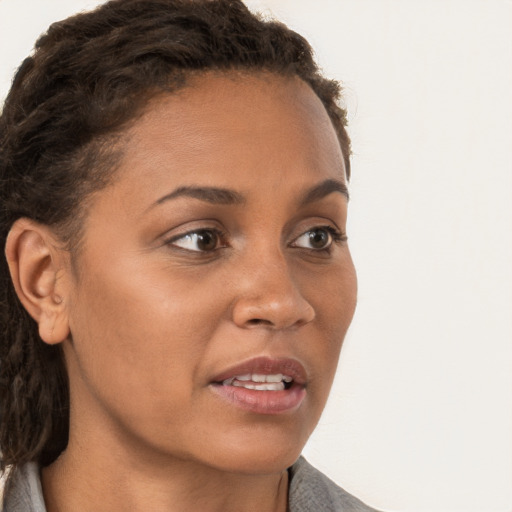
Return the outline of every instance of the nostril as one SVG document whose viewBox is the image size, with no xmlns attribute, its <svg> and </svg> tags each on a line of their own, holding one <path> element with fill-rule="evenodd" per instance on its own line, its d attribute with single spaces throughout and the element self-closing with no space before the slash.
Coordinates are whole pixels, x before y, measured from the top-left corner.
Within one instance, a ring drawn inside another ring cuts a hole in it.
<svg viewBox="0 0 512 512">
<path fill-rule="evenodd" d="M 234 303 L 232 313 L 232 318 L 235 324 L 242 328 L 283 329 L 300 327 L 312 321 L 315 315 L 312 306 L 300 295 L 294 291 L 293 295 L 288 294 L 269 296 L 259 296 L 239 299 Z"/>
<path fill-rule="evenodd" d="M 257 318 L 254 318 L 249 320 L 247 322 L 248 325 L 271 325 L 271 322 L 267 320 Z"/>
</svg>

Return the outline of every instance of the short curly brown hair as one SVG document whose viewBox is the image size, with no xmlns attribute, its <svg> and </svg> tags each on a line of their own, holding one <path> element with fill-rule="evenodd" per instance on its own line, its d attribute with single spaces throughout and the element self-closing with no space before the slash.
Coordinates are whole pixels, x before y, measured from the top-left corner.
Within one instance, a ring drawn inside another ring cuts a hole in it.
<svg viewBox="0 0 512 512">
<path fill-rule="evenodd" d="M 148 100 L 156 94 L 185 86 L 190 75 L 212 70 L 265 71 L 282 75 L 295 75 L 310 85 L 325 106 L 337 134 L 345 160 L 347 176 L 350 172 L 350 142 L 346 130 L 345 110 L 339 107 L 340 84 L 323 77 L 313 58 L 311 47 L 305 39 L 279 22 L 265 20 L 251 13 L 240 0 L 113 0 L 90 12 L 80 14 L 54 24 L 36 43 L 34 53 L 23 62 L 15 77 L 0 117 L 0 239 L 3 246 L 11 226 L 18 218 L 27 217 L 56 229 L 71 250 L 77 250 L 83 201 L 92 192 L 106 185 L 119 159 L 112 142 L 142 111 Z M 69 390 L 61 348 L 42 343 L 35 323 L 19 302 L 11 281 L 6 260 L 4 256 L 0 262 L 0 468 L 36 460 L 41 465 L 50 464 L 68 444 Z"/>
</svg>

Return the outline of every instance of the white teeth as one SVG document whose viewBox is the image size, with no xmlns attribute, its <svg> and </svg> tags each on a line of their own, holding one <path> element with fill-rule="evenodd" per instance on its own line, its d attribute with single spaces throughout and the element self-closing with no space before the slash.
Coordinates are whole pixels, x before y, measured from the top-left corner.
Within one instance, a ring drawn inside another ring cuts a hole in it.
<svg viewBox="0 0 512 512">
<path fill-rule="evenodd" d="M 268 375 L 262 374 L 247 374 L 235 376 L 224 380 L 222 385 L 230 386 L 243 387 L 247 389 L 266 390 L 281 390 L 285 389 L 285 383 L 289 383 L 293 381 L 292 377 L 286 375 L 280 374 L 272 374 Z"/>
<path fill-rule="evenodd" d="M 233 382 L 233 386 L 238 387 L 243 387 L 247 389 L 256 389 L 256 385 L 252 383 L 246 383 L 235 381 Z"/>
<path fill-rule="evenodd" d="M 247 389 L 250 389 L 264 391 L 277 391 L 285 389 L 284 382 L 281 381 L 276 383 L 265 383 L 257 384 L 253 383 L 239 382 L 236 380 L 231 384 L 235 387 L 243 387 Z"/>
<path fill-rule="evenodd" d="M 250 375 L 250 379 L 241 379 L 241 378 L 237 376 L 236 379 L 239 380 L 251 380 L 254 382 L 259 382 L 276 383 L 281 382 L 284 378 L 283 374 L 279 373 L 280 374 L 254 374 Z M 291 377 L 290 380 L 291 382 Z"/>
<path fill-rule="evenodd" d="M 282 381 L 283 379 L 283 375 L 281 374 L 276 374 L 272 375 L 267 375 L 266 378 L 266 382 L 269 383 L 277 383 Z"/>
<path fill-rule="evenodd" d="M 263 388 L 264 386 L 267 391 L 273 391 L 284 390 L 285 388 L 284 384 L 281 380 L 280 382 L 272 383 L 266 383 L 268 384 L 262 386 Z"/>
</svg>

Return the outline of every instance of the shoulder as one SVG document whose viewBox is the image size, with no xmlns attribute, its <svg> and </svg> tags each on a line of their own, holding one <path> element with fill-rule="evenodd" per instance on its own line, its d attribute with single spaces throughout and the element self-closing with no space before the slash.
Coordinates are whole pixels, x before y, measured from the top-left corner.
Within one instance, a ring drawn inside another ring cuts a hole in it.
<svg viewBox="0 0 512 512">
<path fill-rule="evenodd" d="M 342 489 L 326 476 L 312 466 L 301 456 L 296 463 L 289 470 L 290 477 L 289 494 L 289 512 L 378 512 L 373 509 Z"/>
<path fill-rule="evenodd" d="M 338 486 L 326 476 L 308 463 L 304 458 L 300 457 L 298 461 L 289 469 L 290 478 L 289 493 L 289 512 L 377 512 Z M 33 463 L 28 463 L 15 471 L 9 478 L 5 489 L 2 512 L 46 512 L 39 473 L 39 467 Z"/>
<path fill-rule="evenodd" d="M 2 512 L 46 512 L 41 485 L 39 466 L 34 463 L 28 463 L 14 470 L 8 477 L 4 491 L 3 503 L 1 508 Z"/>
</svg>

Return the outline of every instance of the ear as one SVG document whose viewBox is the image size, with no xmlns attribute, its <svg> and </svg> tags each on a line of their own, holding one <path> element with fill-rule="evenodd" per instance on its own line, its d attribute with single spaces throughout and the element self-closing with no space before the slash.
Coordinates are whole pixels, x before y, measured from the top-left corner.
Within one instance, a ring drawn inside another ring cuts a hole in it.
<svg viewBox="0 0 512 512">
<path fill-rule="evenodd" d="M 59 245 L 57 239 L 48 227 L 26 218 L 21 218 L 14 223 L 8 235 L 5 250 L 11 276 L 17 295 L 25 308 L 38 325 L 41 339 L 49 344 L 58 344 L 69 336 L 68 307 L 66 299 L 69 292 L 69 280 L 67 260 L 67 254 Z"/>
</svg>

